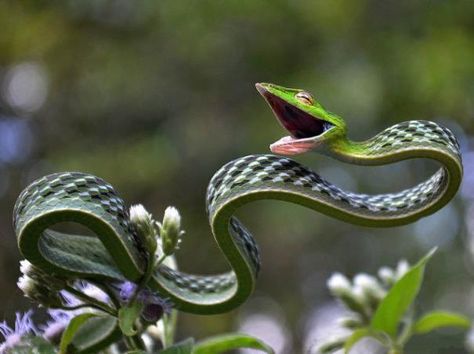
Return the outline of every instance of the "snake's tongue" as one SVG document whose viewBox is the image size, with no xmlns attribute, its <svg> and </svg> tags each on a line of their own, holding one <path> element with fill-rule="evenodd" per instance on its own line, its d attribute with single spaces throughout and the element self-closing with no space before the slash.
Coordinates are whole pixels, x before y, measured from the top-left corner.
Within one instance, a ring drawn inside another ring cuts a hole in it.
<svg viewBox="0 0 474 354">
<path fill-rule="evenodd" d="M 315 148 L 319 144 L 313 140 L 303 139 L 297 139 L 290 136 L 286 136 L 276 141 L 270 145 L 270 150 L 274 153 L 285 155 L 294 155 L 299 154 L 310 151 Z"/>
</svg>

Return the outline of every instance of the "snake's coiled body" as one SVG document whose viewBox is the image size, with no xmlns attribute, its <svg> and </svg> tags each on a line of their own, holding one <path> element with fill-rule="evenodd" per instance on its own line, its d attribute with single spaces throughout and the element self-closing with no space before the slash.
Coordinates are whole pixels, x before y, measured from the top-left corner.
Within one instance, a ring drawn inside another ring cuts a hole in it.
<svg viewBox="0 0 474 354">
<path fill-rule="evenodd" d="M 288 158 L 271 155 L 251 155 L 237 159 L 223 166 L 211 179 L 207 195 L 207 210 L 213 235 L 234 271 L 225 274 L 208 276 L 190 275 L 162 266 L 155 273 L 149 286 L 172 299 L 176 307 L 184 311 L 209 314 L 227 311 L 241 304 L 252 293 L 260 264 L 259 252 L 254 238 L 233 214 L 237 208 L 251 201 L 263 199 L 277 199 L 302 205 L 338 219 L 360 225 L 382 227 L 399 225 L 412 222 L 441 208 L 454 196 L 462 178 L 462 165 L 458 142 L 449 130 L 435 123 L 426 121 L 409 121 L 391 127 L 365 142 L 353 144 L 351 156 L 336 148 L 331 153 L 337 158 L 354 163 L 377 165 L 413 158 L 430 158 L 438 161 L 442 166 L 432 177 L 414 187 L 397 193 L 373 195 L 359 194 L 344 191 L 328 182 L 306 167 Z M 109 184 L 99 178 L 81 173 L 60 173 L 44 177 L 34 182 L 20 195 L 14 210 L 14 225 L 22 254 L 35 265 L 49 272 L 84 278 L 104 278 L 139 281 L 145 267 L 143 253 L 129 220 L 127 208 Z M 85 225 L 96 234 L 97 238 L 60 233 L 49 229 L 54 225 L 64 221 L 71 221 Z"/>
</svg>

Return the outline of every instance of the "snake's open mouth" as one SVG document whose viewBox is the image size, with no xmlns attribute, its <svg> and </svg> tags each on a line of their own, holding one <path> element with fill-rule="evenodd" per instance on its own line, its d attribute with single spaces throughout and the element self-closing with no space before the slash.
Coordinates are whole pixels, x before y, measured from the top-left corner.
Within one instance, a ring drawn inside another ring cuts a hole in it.
<svg viewBox="0 0 474 354">
<path fill-rule="evenodd" d="M 260 84 L 256 84 L 256 88 L 268 103 L 280 123 L 290 134 L 290 136 L 286 136 L 269 146 L 273 152 L 290 155 L 302 153 L 312 149 L 320 144 L 314 138 L 319 136 L 334 126 L 328 122 L 317 118 L 292 105 L 275 95 L 269 92 L 265 87 Z"/>
</svg>

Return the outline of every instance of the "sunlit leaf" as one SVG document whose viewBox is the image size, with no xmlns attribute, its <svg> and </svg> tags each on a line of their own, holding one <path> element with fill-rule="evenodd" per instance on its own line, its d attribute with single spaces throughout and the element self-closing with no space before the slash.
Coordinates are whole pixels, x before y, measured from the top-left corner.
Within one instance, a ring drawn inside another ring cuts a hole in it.
<svg viewBox="0 0 474 354">
<path fill-rule="evenodd" d="M 227 351 L 240 348 L 250 348 L 259 350 L 270 354 L 274 353 L 273 349 L 262 341 L 249 335 L 236 333 L 234 334 L 228 334 L 212 337 L 197 343 L 192 353 L 195 354 L 214 354 L 227 352 Z"/>
<path fill-rule="evenodd" d="M 416 323 L 414 327 L 413 331 L 418 334 L 423 334 L 439 328 L 448 327 L 459 327 L 467 329 L 471 326 L 471 321 L 465 316 L 458 314 L 445 311 L 433 311 L 422 316 Z"/>
<path fill-rule="evenodd" d="M 371 321 L 371 328 L 375 330 L 385 332 L 395 339 L 399 322 L 404 314 L 416 298 L 422 284 L 425 266 L 436 250 L 433 249 L 396 282 L 379 305 Z"/>
<path fill-rule="evenodd" d="M 189 338 L 185 340 L 170 347 L 158 352 L 160 354 L 191 354 L 193 349 L 194 344 L 194 340 L 193 338 Z"/>
</svg>

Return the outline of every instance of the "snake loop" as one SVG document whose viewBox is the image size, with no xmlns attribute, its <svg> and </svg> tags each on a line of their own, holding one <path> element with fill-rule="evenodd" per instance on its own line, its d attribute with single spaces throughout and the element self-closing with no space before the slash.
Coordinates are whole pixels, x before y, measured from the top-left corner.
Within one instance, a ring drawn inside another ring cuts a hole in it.
<svg viewBox="0 0 474 354">
<path fill-rule="evenodd" d="M 330 147 L 329 153 L 336 158 L 353 163 L 370 165 L 385 164 L 412 158 L 431 158 L 443 166 L 429 179 L 411 188 L 395 193 L 371 195 L 347 192 L 330 183 L 308 168 L 289 158 L 275 155 L 253 155 L 242 157 L 228 163 L 216 172 L 209 183 L 206 200 L 209 222 L 215 239 L 232 269 L 229 273 L 201 276 L 188 274 L 162 265 L 157 269 L 148 285 L 171 299 L 177 308 L 187 312 L 208 314 L 225 312 L 238 306 L 252 294 L 260 267 L 259 249 L 253 236 L 234 215 L 236 209 L 252 201 L 264 199 L 275 199 L 298 204 L 343 221 L 366 226 L 385 227 L 410 223 L 443 207 L 456 193 L 462 178 L 462 164 L 458 141 L 447 128 L 430 121 L 409 121 L 390 127 L 367 141 L 359 143 L 344 141 Z M 87 279 L 95 278 L 138 281 L 145 269 L 143 252 L 130 223 L 127 209 L 112 187 L 102 179 L 85 173 L 65 172 L 42 177 L 31 184 L 20 194 L 14 209 L 14 224 L 20 251 L 31 263 L 47 272 Z M 54 225 L 66 221 L 79 223 L 89 228 L 98 237 L 89 237 L 53 231 Z"/>
</svg>

